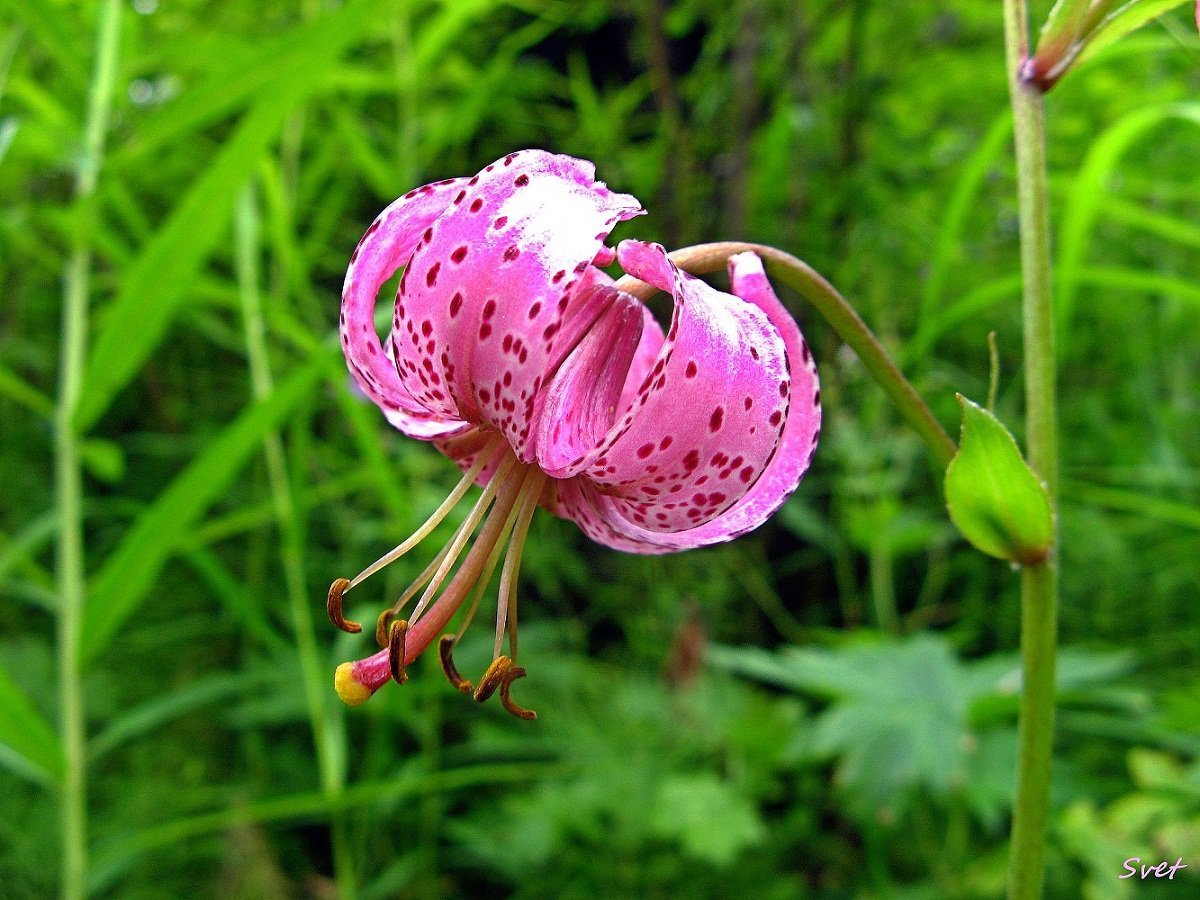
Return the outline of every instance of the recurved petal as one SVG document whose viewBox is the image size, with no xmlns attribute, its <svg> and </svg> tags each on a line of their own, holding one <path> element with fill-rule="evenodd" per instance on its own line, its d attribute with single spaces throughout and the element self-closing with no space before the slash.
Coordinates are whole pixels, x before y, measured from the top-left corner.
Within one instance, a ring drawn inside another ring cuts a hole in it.
<svg viewBox="0 0 1200 900">
<path fill-rule="evenodd" d="M 549 483 L 553 488 L 552 501 L 546 506 L 554 515 L 574 522 L 584 534 L 597 543 L 620 551 L 651 555 L 670 553 L 682 549 L 663 542 L 660 536 L 645 531 L 641 537 L 619 516 L 615 516 L 605 503 L 603 496 L 594 485 L 581 476 Z"/>
<path fill-rule="evenodd" d="M 778 301 L 756 256 L 742 253 L 729 261 L 734 297 L 722 294 L 674 270 L 659 247 L 624 241 L 618 252 L 626 271 L 676 294 L 676 314 L 650 378 L 614 431 L 619 435 L 586 473 L 599 489 L 580 488 L 569 493 L 569 515 L 599 542 L 623 549 L 652 545 L 662 551 L 701 546 L 731 539 L 763 523 L 797 486 L 813 455 L 820 424 L 819 392 L 813 359 L 793 319 Z"/>
<path fill-rule="evenodd" d="M 383 349 L 375 329 L 373 315 L 380 287 L 402 266 L 407 264 L 423 232 L 444 210 L 466 179 L 450 179 L 413 190 L 389 205 L 369 227 L 351 257 L 344 284 L 340 320 L 341 341 L 350 372 L 363 392 L 382 409 L 393 425 L 413 437 L 430 439 L 462 430 L 466 425 L 452 411 L 431 409 L 414 399 L 399 378 L 392 357 L 392 348 Z"/>
<path fill-rule="evenodd" d="M 604 310 L 556 372 L 543 393 L 537 434 L 536 457 L 539 467 L 554 478 L 566 478 L 579 472 L 610 430 L 620 408 L 621 397 L 631 365 L 639 349 L 644 327 L 644 307 L 634 298 L 605 285 L 595 289 L 594 296 Z"/>
<path fill-rule="evenodd" d="M 401 283 L 393 332 L 400 376 L 416 400 L 432 409 L 459 410 L 464 418 L 500 429 L 523 462 L 533 459 L 535 406 L 574 289 L 602 249 L 604 240 L 615 223 L 643 212 L 634 197 L 613 193 L 594 179 L 594 165 L 582 160 L 532 150 L 511 154 L 484 169 L 453 195 L 447 212 L 426 228 Z"/>
</svg>

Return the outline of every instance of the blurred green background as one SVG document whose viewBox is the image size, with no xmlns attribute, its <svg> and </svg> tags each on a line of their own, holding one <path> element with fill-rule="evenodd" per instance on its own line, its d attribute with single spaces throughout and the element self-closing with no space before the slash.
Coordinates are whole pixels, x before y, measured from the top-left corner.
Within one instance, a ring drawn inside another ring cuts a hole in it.
<svg viewBox="0 0 1200 900">
<path fill-rule="evenodd" d="M 65 771 L 87 771 L 89 886 L 95 897 L 992 897 L 1001 895 L 1015 760 L 1018 606 L 1015 574 L 955 537 L 927 453 L 825 324 L 789 297 L 819 360 L 827 425 L 811 474 L 773 522 L 730 545 L 663 558 L 628 557 L 593 545 L 571 525 L 539 513 L 524 557 L 520 701 L 541 713 L 531 724 L 461 698 L 426 657 L 363 708 L 344 710 L 330 689 L 334 664 L 369 652 L 370 639 L 333 632 L 320 606 L 326 587 L 406 536 L 444 497 L 457 472 L 429 447 L 402 437 L 352 391 L 334 337 L 343 268 L 362 230 L 392 198 L 423 182 L 473 172 L 512 149 L 540 147 L 596 160 L 600 179 L 641 199 L 651 213 L 616 232 L 677 245 L 738 237 L 776 245 L 808 260 L 855 303 L 953 434 L 957 391 L 982 402 L 989 388 L 988 331 L 997 332 L 999 414 L 1019 436 L 1022 391 L 1016 218 L 999 3 L 748 0 L 396 0 L 242 4 L 177 0 L 120 2 L 111 114 L 94 194 L 77 196 L 100 4 L 1 0 L 0 27 L 0 898 L 51 897 L 57 892 L 61 835 L 57 800 Z M 1072 75 L 1048 97 L 1061 355 L 1063 645 L 1047 893 L 1056 897 L 1196 896 L 1200 867 L 1200 186 L 1200 46 L 1188 11 L 1177 10 Z M 74 260 L 90 305 L 79 413 L 86 593 L 77 674 L 65 667 L 57 629 L 55 455 L 63 286 Z M 348 614 L 368 622 L 426 563 L 463 511 L 420 550 L 353 598 Z M 88 741 L 70 765 L 58 734 L 61 676 L 80 689 Z M 1119 880 L 1130 857 L 1191 861 L 1173 883 Z M 492 637 L 483 625 L 461 647 L 464 672 L 486 663 Z"/>
</svg>

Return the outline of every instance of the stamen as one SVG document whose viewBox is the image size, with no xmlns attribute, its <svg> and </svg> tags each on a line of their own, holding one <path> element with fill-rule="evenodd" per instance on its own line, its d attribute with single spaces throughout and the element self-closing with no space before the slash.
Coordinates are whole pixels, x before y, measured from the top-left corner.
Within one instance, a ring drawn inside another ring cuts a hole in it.
<svg viewBox="0 0 1200 900">
<path fill-rule="evenodd" d="M 481 575 L 473 590 L 466 612 L 463 616 L 453 639 L 456 645 L 470 625 L 491 580 L 501 556 L 505 550 L 519 513 L 519 506 L 514 505 L 508 515 L 503 528 L 493 546 L 482 569 Z"/>
<path fill-rule="evenodd" d="M 446 555 L 450 545 L 445 545 L 435 556 L 422 572 L 404 591 L 390 609 L 381 614 L 377 622 L 376 635 L 377 644 L 382 648 L 388 647 L 388 627 L 392 619 L 402 611 L 404 607 L 413 596 L 426 585 L 444 559 Z M 386 616 L 388 624 L 381 624 Z"/>
<path fill-rule="evenodd" d="M 389 608 L 382 611 L 377 620 L 375 635 L 377 645 L 382 648 L 388 646 L 390 625 L 396 614 L 395 610 Z"/>
<path fill-rule="evenodd" d="M 511 666 L 504 675 L 500 685 L 500 696 L 502 704 L 509 713 L 524 720 L 533 720 L 537 718 L 536 712 L 519 706 L 511 697 L 511 685 L 513 681 L 526 676 L 526 671 L 523 667 Z"/>
<path fill-rule="evenodd" d="M 507 452 L 507 446 L 499 434 L 492 439 L 460 481 L 443 502 L 416 532 L 354 577 L 342 591 L 348 591 L 376 572 L 398 559 L 418 544 L 434 530 L 463 497 L 487 464 L 496 461 L 500 454 Z"/>
<path fill-rule="evenodd" d="M 405 671 L 405 646 L 409 623 L 405 620 L 398 620 L 391 624 L 389 632 L 389 667 L 392 679 L 399 684 L 403 684 L 407 681 L 408 677 Z"/>
<path fill-rule="evenodd" d="M 477 501 L 471 512 L 455 534 L 445 556 L 410 617 L 413 622 L 417 621 L 439 589 L 476 528 L 483 519 L 497 494 L 501 485 L 505 483 L 512 468 L 516 463 L 515 456 L 509 455 L 500 465 Z"/>
<path fill-rule="evenodd" d="M 453 635 L 443 635 L 439 641 L 439 657 L 443 671 L 449 681 L 457 690 L 468 695 L 472 693 L 473 687 L 472 683 L 461 676 L 452 659 L 452 652 L 457 640 Z"/>
<path fill-rule="evenodd" d="M 510 655 L 515 662 L 517 654 L 517 630 L 516 626 L 517 600 L 516 586 L 523 549 L 535 509 L 546 477 L 540 470 L 531 468 L 521 488 L 518 504 L 518 514 L 506 554 L 500 582 L 497 609 L 496 630 L 493 657 L 499 657 L 503 638 L 507 625 Z"/>
<path fill-rule="evenodd" d="M 473 697 L 479 703 L 485 702 L 500 686 L 506 673 L 512 666 L 512 660 L 506 656 L 499 656 L 492 661 L 475 690 Z"/>
<path fill-rule="evenodd" d="M 485 562 L 492 552 L 515 504 L 520 485 L 516 480 L 509 479 L 500 488 L 494 504 L 469 552 L 442 593 L 419 621 L 411 618 L 406 651 L 409 661 L 430 644 L 447 625 L 479 580 Z"/>
<path fill-rule="evenodd" d="M 327 597 L 327 615 L 334 626 L 348 633 L 361 633 L 361 624 L 345 619 L 343 615 L 343 594 L 350 584 L 349 579 L 339 578 L 332 583 L 329 589 Z"/>
</svg>

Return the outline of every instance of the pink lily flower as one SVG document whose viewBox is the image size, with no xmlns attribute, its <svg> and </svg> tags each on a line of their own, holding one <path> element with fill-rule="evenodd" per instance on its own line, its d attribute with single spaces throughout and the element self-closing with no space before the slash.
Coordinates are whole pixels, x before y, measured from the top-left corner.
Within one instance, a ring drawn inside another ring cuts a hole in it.
<svg viewBox="0 0 1200 900">
<path fill-rule="evenodd" d="M 762 524 L 796 488 L 814 453 L 820 425 L 819 388 L 814 362 L 796 324 L 773 293 L 758 256 L 745 252 L 729 260 L 732 294 L 724 293 L 677 269 L 660 245 L 626 239 L 615 251 L 604 244 L 615 223 L 644 213 L 637 199 L 596 183 L 591 162 L 529 149 L 505 156 L 476 175 L 423 186 L 394 201 L 370 226 L 351 258 L 343 293 L 340 332 L 346 359 L 357 384 L 395 427 L 411 437 L 430 441 L 465 472 L 447 500 L 415 534 L 352 579 L 333 582 L 327 602 L 331 620 L 348 631 L 361 630 L 342 616 L 342 594 L 419 543 L 476 482 L 484 491 L 456 534 L 395 605 L 381 614 L 375 633 L 383 650 L 367 659 L 339 665 L 334 686 L 348 704 L 362 703 L 390 678 L 403 683 L 405 667 L 441 633 L 460 609 L 467 608 L 456 635 L 442 636 L 438 651 L 450 682 L 482 702 L 498 689 L 509 712 L 531 718 L 509 695 L 510 684 L 526 672 L 517 666 L 516 583 L 522 547 L 536 506 L 576 523 L 590 538 L 612 548 L 639 553 L 666 553 L 727 541 Z M 458 675 L 451 655 L 503 555 L 493 661 L 477 686 Z M 631 275 L 673 296 L 674 312 L 666 334 L 644 306 L 599 268 L 616 260 Z M 390 336 L 382 346 L 372 317 L 379 287 L 403 265 Z M 399 613 L 418 592 L 423 593 L 406 620 Z M 507 633 L 510 653 L 500 654 Z"/>
</svg>

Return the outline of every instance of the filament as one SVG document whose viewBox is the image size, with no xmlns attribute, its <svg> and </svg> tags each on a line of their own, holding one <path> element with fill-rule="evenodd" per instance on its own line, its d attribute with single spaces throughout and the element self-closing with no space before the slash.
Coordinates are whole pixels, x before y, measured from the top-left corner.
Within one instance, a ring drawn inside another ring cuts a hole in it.
<svg viewBox="0 0 1200 900">
<path fill-rule="evenodd" d="M 473 589 L 467 608 L 453 637 L 453 641 L 456 645 L 471 623 L 490 582 L 501 557 L 506 547 L 519 513 L 519 509 L 515 504 L 508 514 L 503 528 L 491 549 L 482 569 L 480 577 Z"/>
<path fill-rule="evenodd" d="M 344 590 L 348 591 L 376 572 L 398 559 L 416 546 L 435 529 L 466 493 L 487 464 L 495 460 L 503 449 L 503 441 L 498 434 L 483 449 L 474 463 L 443 502 L 417 530 L 400 544 L 374 562 L 353 578 Z M 495 482 L 495 477 L 489 485 Z"/>
<path fill-rule="evenodd" d="M 508 546 L 501 577 L 497 607 L 496 631 L 493 657 L 499 657 L 504 633 L 508 631 L 510 655 L 515 662 L 517 654 L 517 597 L 516 586 L 524 545 L 545 477 L 539 470 L 531 468 L 519 495 L 517 519 Z"/>
<path fill-rule="evenodd" d="M 446 553 L 411 616 L 409 621 L 415 623 L 424 611 L 433 597 L 441 587 L 447 575 L 453 567 L 470 537 L 483 519 L 491 505 L 500 487 L 505 481 L 516 461 L 514 456 L 508 455 L 496 471 L 468 516 L 456 532 Z"/>
</svg>

